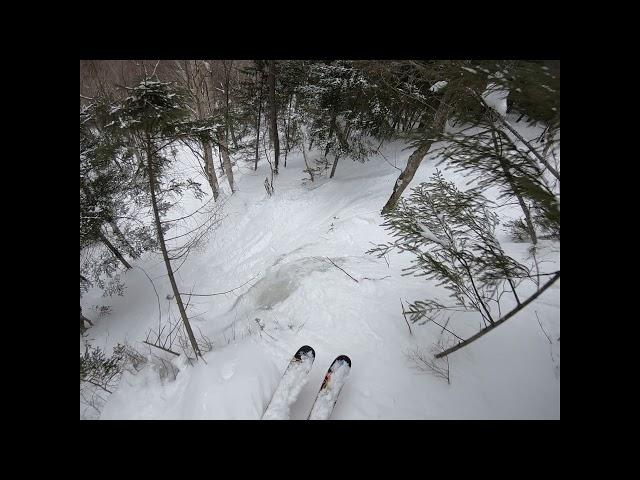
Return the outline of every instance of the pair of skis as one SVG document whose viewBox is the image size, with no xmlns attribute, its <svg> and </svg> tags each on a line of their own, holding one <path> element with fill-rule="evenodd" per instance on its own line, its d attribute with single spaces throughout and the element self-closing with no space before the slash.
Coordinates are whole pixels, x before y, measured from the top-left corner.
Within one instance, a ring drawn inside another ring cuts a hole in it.
<svg viewBox="0 0 640 480">
<path fill-rule="evenodd" d="M 280 420 L 289 419 L 289 411 L 291 406 L 306 383 L 308 375 L 315 359 L 315 352 L 312 347 L 305 345 L 298 350 L 291 360 L 262 418 L 264 420 Z M 307 420 L 326 420 L 330 417 L 341 390 L 351 369 L 351 359 L 345 355 L 340 355 L 332 363 L 326 374 Z"/>
</svg>

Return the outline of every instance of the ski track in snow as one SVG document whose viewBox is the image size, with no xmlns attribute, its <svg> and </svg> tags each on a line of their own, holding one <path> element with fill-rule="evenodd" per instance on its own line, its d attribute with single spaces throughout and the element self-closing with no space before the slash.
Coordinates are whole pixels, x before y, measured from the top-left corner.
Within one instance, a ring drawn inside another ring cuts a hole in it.
<svg viewBox="0 0 640 480">
<path fill-rule="evenodd" d="M 116 390 L 106 401 L 100 418 L 217 419 L 260 419 L 282 377 L 281 367 L 302 344 L 312 345 L 316 353 L 314 365 L 288 416 L 292 419 L 306 419 L 330 362 L 340 354 L 348 354 L 354 363 L 331 419 L 387 419 L 560 418 L 559 356 L 559 281 L 522 312 L 478 341 L 450 356 L 451 384 L 414 368 L 406 353 L 419 346 L 427 349 L 438 340 L 441 329 L 432 324 L 414 325 L 410 336 L 399 303 L 434 297 L 447 300 L 444 291 L 421 278 L 402 276 L 402 268 L 410 266 L 411 255 L 391 253 L 386 260 L 364 254 L 374 244 L 390 241 L 379 212 L 399 172 L 377 155 L 364 164 L 341 158 L 334 178 L 302 183 L 304 163 L 301 153 L 292 151 L 274 182 L 275 195 L 267 197 L 263 184 L 269 166 L 262 160 L 257 171 L 244 167 L 234 173 L 239 190 L 231 197 L 225 184 L 224 218 L 203 248 L 191 254 L 176 275 L 181 291 L 205 293 L 226 291 L 252 280 L 239 290 L 220 296 L 192 297 L 189 307 L 193 328 L 213 341 L 215 349 L 205 354 L 205 361 L 190 367 L 183 356 L 170 359 L 179 370 L 175 380 L 161 379 L 149 365 L 135 375 L 125 374 Z M 141 343 L 150 328 L 158 329 L 158 303 L 148 278 L 136 268 L 122 275 L 127 289 L 124 297 L 105 298 L 95 289 L 82 296 L 83 309 L 87 317 L 95 305 L 111 305 L 111 315 L 96 319 L 88 333 L 94 345 L 108 350 L 125 340 L 147 356 L 160 352 Z M 178 318 L 175 302 L 165 298 L 171 291 L 160 255 L 148 254 L 137 262 L 154 280 L 160 298 L 163 321 Z M 559 270 L 559 244 L 542 241 L 539 256 L 544 271 Z M 401 168 L 411 152 L 400 141 L 383 146 L 383 153 Z M 528 245 L 511 242 L 498 226 L 498 236 L 508 254 L 524 260 Z M 435 170 L 435 160 L 431 155 L 422 162 L 410 186 L 426 181 Z M 479 319 L 471 314 L 458 324 L 465 335 L 474 333 Z M 444 169 L 445 176 L 467 189 L 465 178 Z M 535 310 L 555 342 L 551 347 L 536 320 Z M 183 150 L 176 168 L 194 163 L 190 153 Z M 189 198 L 180 209 L 186 214 L 202 204 Z M 517 207 L 502 209 L 503 216 L 519 217 Z M 527 139 L 537 134 L 534 127 L 521 127 Z M 326 256 L 359 281 L 355 281 L 326 260 Z M 320 157 L 319 152 L 310 152 L 309 158 Z"/>
</svg>

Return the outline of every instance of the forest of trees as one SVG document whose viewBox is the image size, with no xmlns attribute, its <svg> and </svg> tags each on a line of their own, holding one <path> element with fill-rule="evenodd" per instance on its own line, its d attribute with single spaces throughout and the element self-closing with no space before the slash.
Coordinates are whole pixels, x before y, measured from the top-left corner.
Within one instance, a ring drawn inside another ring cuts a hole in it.
<svg viewBox="0 0 640 480">
<path fill-rule="evenodd" d="M 217 219 L 200 226 L 181 244 L 168 244 L 172 225 L 165 215 L 186 191 L 215 205 L 223 199 L 222 184 L 232 196 L 237 189 L 233 167 L 268 165 L 264 186 L 269 196 L 278 195 L 278 178 L 292 152 L 302 152 L 309 182 L 341 177 L 340 162 L 361 161 L 365 170 L 368 159 L 386 142 L 402 139 L 410 150 L 408 161 L 388 189 L 388 198 L 379 208 L 393 241 L 375 246 L 367 253 L 380 258 L 392 250 L 408 252 L 416 258 L 409 273 L 426 277 L 451 291 L 450 305 L 428 298 L 403 305 L 402 313 L 412 323 L 434 322 L 450 331 L 443 319 L 449 311 L 463 310 L 477 313 L 483 327 L 469 338 L 457 338 L 437 355 L 443 357 L 460 349 L 502 324 L 537 298 L 559 278 L 560 271 L 544 272 L 535 258 L 539 240 L 560 238 L 560 169 L 556 151 L 560 141 L 560 61 L 519 60 L 174 60 L 81 60 L 80 69 L 80 295 L 96 286 L 109 295 L 123 294 L 122 272 L 136 267 L 136 260 L 149 251 L 161 253 L 180 316 L 184 353 L 196 359 L 202 355 L 202 345 L 190 325 L 183 292 L 173 273 L 198 239 Z M 496 237 L 497 206 L 484 197 L 485 190 L 498 187 L 501 201 L 517 204 L 522 216 L 510 225 L 511 236 L 529 244 L 530 264 L 508 257 Z M 464 192 L 437 173 L 430 181 L 408 188 L 427 154 L 437 154 L 439 166 L 464 172 L 475 184 Z M 199 178 L 173 178 L 169 173 L 178 148 L 187 148 L 198 160 L 201 170 Z M 81 377 L 106 386 L 97 370 L 104 369 L 105 360 L 88 353 L 81 357 Z M 513 125 L 521 122 L 546 125 L 540 138 L 526 140 Z M 518 293 L 518 286 L 525 281 L 535 282 L 536 290 L 523 298 Z M 515 306 L 507 311 L 498 309 L 504 294 L 514 297 Z M 81 334 L 94 323 L 80 307 Z M 321 158 L 311 162 L 308 151 L 321 150 Z M 506 109 L 493 99 L 506 96 Z M 506 119 L 506 113 L 518 115 L 516 122 Z"/>
</svg>

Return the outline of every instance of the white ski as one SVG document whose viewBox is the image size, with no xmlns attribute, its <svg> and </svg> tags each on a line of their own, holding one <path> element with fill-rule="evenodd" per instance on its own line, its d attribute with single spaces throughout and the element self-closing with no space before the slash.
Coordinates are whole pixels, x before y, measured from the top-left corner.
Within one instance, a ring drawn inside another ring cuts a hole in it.
<svg viewBox="0 0 640 480">
<path fill-rule="evenodd" d="M 345 355 L 339 355 L 334 361 L 327 372 L 307 420 L 329 420 L 341 390 L 350 372 L 351 366 L 351 361 L 349 357 Z"/>
<path fill-rule="evenodd" d="M 290 407 L 296 399 L 306 383 L 315 358 L 315 351 L 309 346 L 305 345 L 298 350 L 290 362 L 282 377 L 282 378 L 267 408 L 262 417 L 263 420 L 285 420 L 289 419 L 290 413 Z"/>
</svg>

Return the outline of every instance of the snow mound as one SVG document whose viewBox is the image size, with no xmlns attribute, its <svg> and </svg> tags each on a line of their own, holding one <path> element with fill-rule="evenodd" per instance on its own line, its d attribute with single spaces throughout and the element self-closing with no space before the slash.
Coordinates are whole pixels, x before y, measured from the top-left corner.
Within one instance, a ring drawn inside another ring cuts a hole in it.
<svg viewBox="0 0 640 480">
<path fill-rule="evenodd" d="M 482 97 L 489 107 L 496 111 L 501 117 L 506 117 L 507 111 L 507 99 L 509 92 L 507 89 L 502 88 L 495 84 L 493 82 L 487 86 L 487 89 L 483 92 Z"/>
</svg>

